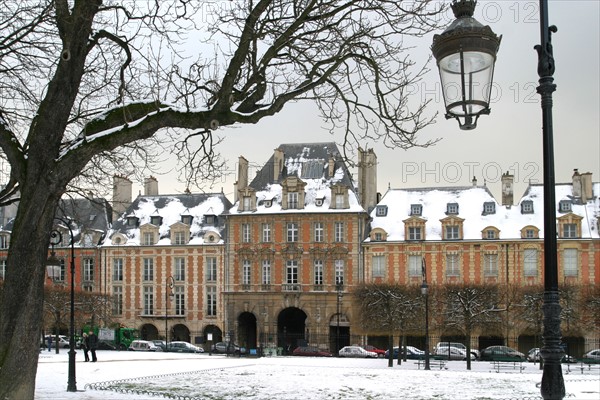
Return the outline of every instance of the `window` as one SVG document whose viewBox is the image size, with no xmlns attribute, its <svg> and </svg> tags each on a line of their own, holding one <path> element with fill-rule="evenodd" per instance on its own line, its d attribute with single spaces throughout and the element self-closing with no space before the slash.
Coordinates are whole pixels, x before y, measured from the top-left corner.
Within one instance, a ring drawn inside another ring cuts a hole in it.
<svg viewBox="0 0 600 400">
<path fill-rule="evenodd" d="M 298 224 L 293 222 L 289 223 L 287 223 L 287 242 L 297 242 L 298 240 Z"/>
<path fill-rule="evenodd" d="M 445 227 L 445 239 L 447 240 L 451 240 L 460 239 L 459 230 L 459 226 L 457 225 L 449 225 Z"/>
<path fill-rule="evenodd" d="M 379 205 L 377 206 L 376 207 L 376 216 L 386 216 L 387 214 L 387 206 L 383 206 Z"/>
<path fill-rule="evenodd" d="M 409 236 L 409 240 L 421 240 L 422 238 L 421 231 L 421 227 L 409 227 L 408 230 Z"/>
<path fill-rule="evenodd" d="M 265 285 L 270 285 L 271 283 L 271 264 L 270 260 L 263 260 L 262 263 L 262 284 Z"/>
<path fill-rule="evenodd" d="M 537 236 L 535 230 L 531 229 L 526 229 L 525 234 L 525 238 L 529 238 L 528 239 L 532 238 L 536 238 Z"/>
<path fill-rule="evenodd" d="M 59 281 L 60 281 L 64 282 L 66 278 L 66 268 L 65 259 L 61 259 L 59 260 L 60 264 L 60 274 Z"/>
<path fill-rule="evenodd" d="M 459 205 L 456 203 L 448 203 L 447 206 L 447 212 L 445 212 L 449 215 L 458 215 L 459 211 Z"/>
<path fill-rule="evenodd" d="M 318 198 L 316 199 L 315 200 L 315 204 L 317 207 L 321 207 L 323 204 L 324 203 L 324 199 L 322 198 Z"/>
<path fill-rule="evenodd" d="M 150 222 L 151 224 L 156 226 L 160 226 L 162 222 L 162 218 L 159 216 L 151 216 L 151 220 Z"/>
<path fill-rule="evenodd" d="M 174 239 L 175 245 L 182 245 L 186 244 L 186 235 L 184 231 L 178 231 L 174 232 Z"/>
<path fill-rule="evenodd" d="M 496 231 L 492 229 L 487 229 L 485 233 L 485 238 L 488 239 L 495 239 L 496 237 Z"/>
<path fill-rule="evenodd" d="M 314 241 L 317 242 L 323 242 L 324 240 L 324 226 L 323 222 L 315 222 L 313 226 L 314 226 Z"/>
<path fill-rule="evenodd" d="M 113 259 L 113 281 L 123 281 L 123 259 L 121 258 L 117 258 Z"/>
<path fill-rule="evenodd" d="M 529 200 L 526 200 L 521 203 L 521 213 L 524 214 L 531 214 L 534 212 L 533 201 Z"/>
<path fill-rule="evenodd" d="M 174 261 L 175 261 L 175 274 L 174 279 L 177 281 L 184 281 L 185 279 L 185 258 L 183 257 L 176 257 Z"/>
<path fill-rule="evenodd" d="M 484 202 L 483 207 L 483 215 L 494 214 L 495 214 L 495 203 L 493 202 Z"/>
<path fill-rule="evenodd" d="M 334 261 L 334 265 L 335 271 L 334 269 L 335 279 L 335 284 L 343 285 L 344 283 L 344 260 L 339 259 Z"/>
<path fill-rule="evenodd" d="M 377 232 L 376 234 L 375 232 L 374 239 L 376 241 L 382 241 L 383 239 L 383 234 L 381 232 Z"/>
<path fill-rule="evenodd" d="M 298 261 L 296 260 L 287 260 L 286 263 L 286 284 L 297 284 L 298 282 Z"/>
<path fill-rule="evenodd" d="M 483 259 L 484 263 L 484 275 L 487 276 L 498 276 L 498 255 L 496 254 L 485 254 Z"/>
<path fill-rule="evenodd" d="M 83 261 L 83 280 L 89 282 L 94 281 L 94 260 L 90 258 L 84 258 Z"/>
<path fill-rule="evenodd" d="M 207 299 L 206 303 L 207 305 L 207 315 L 209 316 L 213 316 L 213 317 L 217 315 L 217 290 L 215 286 L 208 286 L 206 287 Z"/>
<path fill-rule="evenodd" d="M 6 259 L 0 259 L 0 278 L 5 279 L 6 267 Z"/>
<path fill-rule="evenodd" d="M 410 215 L 414 216 L 418 216 L 422 215 L 422 205 L 418 204 L 411 204 L 410 209 Z"/>
<path fill-rule="evenodd" d="M 205 218 L 206 224 L 210 225 L 214 225 L 216 220 L 216 219 L 214 215 L 206 215 Z"/>
<path fill-rule="evenodd" d="M 565 223 L 567 224 L 563 224 L 563 238 L 577 238 L 578 236 L 577 228 L 577 224 Z"/>
<path fill-rule="evenodd" d="M 342 222 L 335 222 L 334 228 L 335 227 L 334 237 L 334 241 L 337 242 L 343 242 L 344 240 L 344 223 Z"/>
<path fill-rule="evenodd" d="M 577 259 L 577 249 L 567 248 L 569 249 L 564 249 L 563 254 L 564 276 L 578 276 Z"/>
<path fill-rule="evenodd" d="M 298 193 L 296 192 L 291 192 L 287 194 L 287 202 L 288 200 L 287 208 L 290 209 L 298 209 Z"/>
<path fill-rule="evenodd" d="M 153 245 L 154 243 L 154 234 L 151 232 L 144 232 L 143 235 L 143 245 Z"/>
<path fill-rule="evenodd" d="M 138 220 L 138 218 L 136 217 L 127 217 L 127 224 L 129 227 L 133 227 L 137 226 Z"/>
<path fill-rule="evenodd" d="M 250 211 L 251 209 L 251 200 L 250 196 L 244 196 L 242 201 L 243 203 L 243 210 L 241 211 Z"/>
<path fill-rule="evenodd" d="M 384 277 L 385 271 L 385 257 L 382 255 L 375 255 L 373 256 L 372 257 L 372 277 L 375 278 L 380 278 Z"/>
<path fill-rule="evenodd" d="M 207 257 L 206 260 L 206 281 L 209 282 L 216 282 L 217 278 L 217 258 L 215 257 Z"/>
<path fill-rule="evenodd" d="M 176 286 L 175 285 L 174 290 L 175 315 L 181 316 L 185 315 L 185 294 L 184 290 L 185 290 L 184 286 Z"/>
<path fill-rule="evenodd" d="M 323 261 L 321 260 L 314 260 L 314 284 L 317 285 L 323 285 Z"/>
<path fill-rule="evenodd" d="M 271 242 L 271 227 L 269 223 L 263 223 L 262 226 L 262 242 L 267 243 L 267 242 Z"/>
<path fill-rule="evenodd" d="M 249 243 L 251 240 L 250 225 L 248 224 L 242 224 L 241 228 L 242 230 L 242 242 L 247 243 Z"/>
<path fill-rule="evenodd" d="M 154 296 L 153 287 L 149 286 L 144 286 L 143 291 L 143 311 L 144 315 L 153 315 L 154 305 Z"/>
<path fill-rule="evenodd" d="M 414 277 L 423 275 L 422 274 L 422 256 L 418 255 L 409 255 L 408 264 L 408 273 L 410 277 Z"/>
<path fill-rule="evenodd" d="M 146 281 L 153 281 L 154 279 L 154 270 L 153 259 L 151 258 L 144 258 L 143 261 L 143 280 Z"/>
<path fill-rule="evenodd" d="M 343 194 L 338 194 L 335 194 L 335 208 L 338 209 L 343 209 L 344 207 L 344 203 L 345 195 Z"/>
<path fill-rule="evenodd" d="M 570 201 L 566 200 L 561 200 L 559 203 L 559 212 L 565 213 L 566 212 L 570 212 L 572 208 L 572 204 Z"/>
<path fill-rule="evenodd" d="M 181 218 L 181 222 L 188 225 L 191 225 L 193 218 L 191 215 L 182 215 Z"/>
<path fill-rule="evenodd" d="M 0 235 L 0 248 L 3 249 L 7 249 L 9 246 L 9 236 L 7 235 Z"/>
<path fill-rule="evenodd" d="M 113 289 L 113 310 L 112 310 L 114 315 L 121 315 L 123 312 L 123 290 L 122 286 L 114 286 Z"/>
<path fill-rule="evenodd" d="M 246 285 L 250 285 L 251 283 L 251 265 L 250 260 L 244 259 L 242 265 L 242 284 Z"/>
<path fill-rule="evenodd" d="M 524 249 L 523 263 L 524 271 L 524 275 L 532 277 L 537 276 L 538 254 L 536 249 Z"/>
<path fill-rule="evenodd" d="M 446 257 L 446 275 L 449 276 L 459 276 L 459 255 L 457 254 L 447 254 Z"/>
</svg>

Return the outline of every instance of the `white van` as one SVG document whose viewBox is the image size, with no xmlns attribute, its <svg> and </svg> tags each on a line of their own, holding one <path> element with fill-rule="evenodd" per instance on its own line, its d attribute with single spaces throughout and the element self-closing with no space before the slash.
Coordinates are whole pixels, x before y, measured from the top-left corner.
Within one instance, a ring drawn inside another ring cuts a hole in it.
<svg viewBox="0 0 600 400">
<path fill-rule="evenodd" d="M 153 342 L 144 340 L 134 340 L 130 345 L 128 349 L 128 350 L 133 351 L 160 351 L 159 347 L 156 346 Z"/>
</svg>

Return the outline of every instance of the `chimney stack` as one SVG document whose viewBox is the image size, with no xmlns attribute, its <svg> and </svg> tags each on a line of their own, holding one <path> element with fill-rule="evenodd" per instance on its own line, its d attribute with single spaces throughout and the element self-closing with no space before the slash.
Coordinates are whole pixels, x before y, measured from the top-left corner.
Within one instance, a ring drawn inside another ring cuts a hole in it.
<svg viewBox="0 0 600 400">
<path fill-rule="evenodd" d="M 512 206 L 514 201 L 514 175 L 510 175 L 508 171 L 502 175 L 501 181 L 502 187 L 502 206 Z"/>
<path fill-rule="evenodd" d="M 359 147 L 358 174 L 358 192 L 359 200 L 363 208 L 369 212 L 376 206 L 378 201 L 377 184 L 377 157 L 373 150 L 373 149 L 364 150 Z"/>
<path fill-rule="evenodd" d="M 159 194 L 158 189 L 158 182 L 156 178 L 152 176 L 149 176 L 151 177 L 145 179 L 144 186 L 144 195 L 151 196 L 156 196 Z"/>
<path fill-rule="evenodd" d="M 132 202 L 132 182 L 128 178 L 114 174 L 113 179 L 113 221 L 118 219 L 126 210 Z"/>
<path fill-rule="evenodd" d="M 242 155 L 238 159 L 238 179 L 234 185 L 234 204 L 238 199 L 238 190 L 243 190 L 249 185 L 248 178 L 248 167 L 249 163 Z"/>
<path fill-rule="evenodd" d="M 277 183 L 280 177 L 280 174 L 283 168 L 284 158 L 284 152 L 280 149 L 278 148 L 274 150 L 273 181 Z"/>
</svg>

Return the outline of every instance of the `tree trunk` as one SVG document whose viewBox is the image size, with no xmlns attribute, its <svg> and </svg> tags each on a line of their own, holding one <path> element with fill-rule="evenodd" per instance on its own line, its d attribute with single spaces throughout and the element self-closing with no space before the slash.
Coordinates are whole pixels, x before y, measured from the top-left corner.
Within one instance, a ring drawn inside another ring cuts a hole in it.
<svg viewBox="0 0 600 400">
<path fill-rule="evenodd" d="M 388 337 L 388 350 L 389 348 L 388 355 L 388 367 L 393 367 L 393 358 L 394 360 L 393 351 L 393 337 L 394 336 L 390 335 Z"/>
<path fill-rule="evenodd" d="M 35 185 L 28 185 L 22 188 L 21 199 L 11 238 L 7 261 L 5 281 L 0 313 L 0 400 L 26 400 L 34 398 L 36 373 L 40 347 L 40 334 L 42 325 L 44 286 L 46 271 L 45 267 L 49 242 L 49 233 L 52 227 L 55 210 L 61 195 L 46 179 L 35 180 Z"/>
</svg>

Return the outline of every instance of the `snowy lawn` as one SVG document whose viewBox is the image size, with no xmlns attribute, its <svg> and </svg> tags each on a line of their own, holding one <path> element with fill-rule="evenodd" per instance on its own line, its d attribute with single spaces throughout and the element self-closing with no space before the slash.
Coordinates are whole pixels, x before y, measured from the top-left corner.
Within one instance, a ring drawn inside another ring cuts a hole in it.
<svg viewBox="0 0 600 400">
<path fill-rule="evenodd" d="M 526 363 L 523 373 L 512 369 L 495 372 L 489 362 L 473 362 L 472 371 L 466 371 L 466 362 L 452 361 L 441 371 L 436 365 L 429 371 L 417 370 L 416 361 L 409 360 L 400 366 L 387 367 L 387 359 L 353 359 L 286 357 L 238 358 L 211 355 L 98 351 L 98 363 L 84 363 L 78 353 L 77 370 L 77 393 L 66 392 L 68 367 L 66 350 L 58 354 L 41 352 L 36 385 L 36 399 L 108 399 L 123 400 L 127 399 L 172 398 L 207 400 L 232 400 L 241 398 L 259 400 L 321 400 L 364 400 L 368 399 L 429 400 L 542 399 L 537 385 L 542 380 L 538 364 Z M 582 373 L 578 370 L 567 371 L 565 365 L 564 376 L 567 395 L 564 399 L 600 400 L 600 373 L 598 369 Z"/>
</svg>

